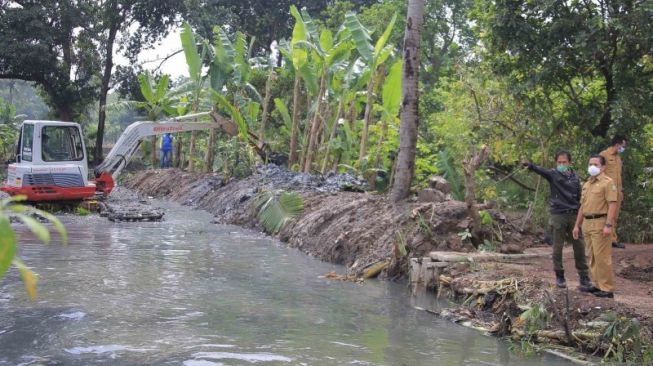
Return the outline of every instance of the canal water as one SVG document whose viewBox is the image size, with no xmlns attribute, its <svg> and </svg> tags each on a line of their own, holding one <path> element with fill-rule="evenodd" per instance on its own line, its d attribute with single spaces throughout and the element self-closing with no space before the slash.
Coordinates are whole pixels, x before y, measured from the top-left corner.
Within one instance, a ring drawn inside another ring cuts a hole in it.
<svg viewBox="0 0 653 366">
<path fill-rule="evenodd" d="M 32 237 L 24 227 L 15 226 L 21 238 L 20 257 L 40 275 L 38 300 L 29 302 L 15 268 L 0 281 L 0 365 L 175 365 L 194 366 L 255 365 L 568 365 L 565 361 L 549 356 L 522 359 L 512 354 L 507 343 L 446 321 L 412 307 L 409 289 L 405 285 L 371 280 L 363 284 L 327 280 L 321 277 L 330 271 L 344 272 L 346 268 L 320 262 L 263 235 L 236 227 L 211 224 L 212 216 L 204 212 L 157 201 L 166 207 L 165 221 L 153 223 L 114 223 L 97 216 L 62 218 L 69 232 L 69 244 L 63 247 L 57 238 L 47 247 Z"/>
</svg>

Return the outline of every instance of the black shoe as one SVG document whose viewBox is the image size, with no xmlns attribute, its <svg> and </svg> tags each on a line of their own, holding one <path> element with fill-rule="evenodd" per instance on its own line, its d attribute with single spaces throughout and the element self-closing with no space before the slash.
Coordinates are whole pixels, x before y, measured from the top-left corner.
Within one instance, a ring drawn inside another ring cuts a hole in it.
<svg viewBox="0 0 653 366">
<path fill-rule="evenodd" d="M 612 292 L 608 292 L 600 290 L 593 293 L 594 296 L 605 298 L 614 298 L 614 294 Z"/>
<path fill-rule="evenodd" d="M 593 286 L 591 286 L 587 288 L 580 286 L 579 289 L 581 292 L 594 293 L 601 291 L 601 290 Z"/>
<path fill-rule="evenodd" d="M 595 288 L 591 283 L 590 278 L 586 275 L 581 275 L 580 278 L 580 284 L 578 288 L 580 292 L 591 292 L 591 290 Z"/>
<path fill-rule="evenodd" d="M 625 244 L 617 242 L 612 242 L 612 247 L 615 248 L 624 249 L 626 248 Z"/>
<path fill-rule="evenodd" d="M 566 281 L 564 275 L 564 271 L 555 271 L 556 277 L 556 286 L 559 288 L 566 288 Z"/>
</svg>

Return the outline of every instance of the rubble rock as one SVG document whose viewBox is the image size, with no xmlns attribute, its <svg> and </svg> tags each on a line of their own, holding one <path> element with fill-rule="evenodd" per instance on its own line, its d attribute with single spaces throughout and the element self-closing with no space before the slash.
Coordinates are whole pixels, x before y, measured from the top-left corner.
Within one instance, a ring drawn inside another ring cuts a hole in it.
<svg viewBox="0 0 653 366">
<path fill-rule="evenodd" d="M 437 190 L 446 194 L 449 194 L 451 191 L 449 183 L 444 177 L 436 175 L 429 178 L 429 187 L 433 189 Z"/>
<path fill-rule="evenodd" d="M 446 194 L 441 191 L 437 190 L 433 188 L 427 188 L 419 192 L 417 202 L 425 203 L 432 202 L 444 202 L 447 198 Z"/>
</svg>

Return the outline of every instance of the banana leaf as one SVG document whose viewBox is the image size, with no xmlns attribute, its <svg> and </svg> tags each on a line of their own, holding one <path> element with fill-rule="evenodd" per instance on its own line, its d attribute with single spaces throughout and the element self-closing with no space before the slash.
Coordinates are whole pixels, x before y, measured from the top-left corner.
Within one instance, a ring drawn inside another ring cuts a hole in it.
<svg viewBox="0 0 653 366">
<path fill-rule="evenodd" d="M 187 22 L 184 22 L 180 35 L 181 41 L 189 71 L 190 78 L 194 81 L 198 82 L 201 77 L 201 67 L 202 61 L 198 51 L 196 41 L 191 28 Z"/>
<path fill-rule="evenodd" d="M 371 38 L 368 30 L 362 25 L 354 12 L 348 12 L 345 16 L 345 25 L 351 33 L 351 36 L 356 45 L 356 47 L 366 63 L 371 64 L 373 63 L 375 56 L 374 48 L 371 43 Z"/>
</svg>

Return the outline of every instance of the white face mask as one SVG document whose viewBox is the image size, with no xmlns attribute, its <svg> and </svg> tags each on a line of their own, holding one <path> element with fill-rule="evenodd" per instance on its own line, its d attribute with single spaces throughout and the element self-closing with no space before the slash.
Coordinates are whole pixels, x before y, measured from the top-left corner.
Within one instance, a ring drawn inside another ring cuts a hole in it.
<svg viewBox="0 0 653 366">
<path fill-rule="evenodd" d="M 599 174 L 601 170 L 600 169 L 600 168 L 596 166 L 591 165 L 589 166 L 588 167 L 588 172 L 591 176 L 595 176 Z"/>
<path fill-rule="evenodd" d="M 619 146 L 618 153 L 623 153 L 625 151 L 625 147 L 621 146 L 620 148 Z"/>
</svg>

